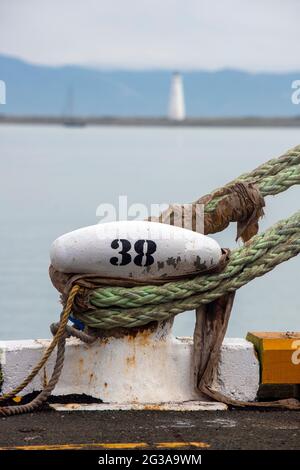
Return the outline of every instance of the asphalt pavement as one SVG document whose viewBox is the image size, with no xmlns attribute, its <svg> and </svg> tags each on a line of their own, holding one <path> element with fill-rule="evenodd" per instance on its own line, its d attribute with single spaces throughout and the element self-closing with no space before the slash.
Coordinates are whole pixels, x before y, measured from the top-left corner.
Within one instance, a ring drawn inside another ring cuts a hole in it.
<svg viewBox="0 0 300 470">
<path fill-rule="evenodd" d="M 163 411 L 88 411 L 59 412 L 49 409 L 30 414 L 9 417 L 0 419 L 0 449 L 21 447 L 40 449 L 45 448 L 84 448 L 123 448 L 146 447 L 150 449 L 161 448 L 188 448 L 199 447 L 205 449 L 220 449 L 295 450 L 300 450 L 300 412 L 295 411 L 269 410 L 262 411 L 252 410 L 202 411 L 185 412 Z"/>
</svg>

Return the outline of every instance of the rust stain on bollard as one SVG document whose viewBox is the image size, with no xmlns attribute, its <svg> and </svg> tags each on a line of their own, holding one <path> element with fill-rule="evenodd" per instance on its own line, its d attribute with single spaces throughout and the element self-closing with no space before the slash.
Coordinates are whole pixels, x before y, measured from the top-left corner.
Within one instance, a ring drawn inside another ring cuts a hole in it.
<svg viewBox="0 0 300 470">
<path fill-rule="evenodd" d="M 130 356 L 126 358 L 126 362 L 128 367 L 134 367 L 136 363 L 136 359 L 134 355 L 132 356 Z"/>
</svg>

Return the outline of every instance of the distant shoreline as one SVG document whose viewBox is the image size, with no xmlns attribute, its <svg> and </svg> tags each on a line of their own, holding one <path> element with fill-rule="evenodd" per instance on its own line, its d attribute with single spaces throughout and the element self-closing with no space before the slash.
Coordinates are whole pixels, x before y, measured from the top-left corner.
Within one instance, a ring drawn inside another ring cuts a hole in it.
<svg viewBox="0 0 300 470">
<path fill-rule="evenodd" d="M 188 118 L 183 121 L 174 121 L 170 120 L 165 117 L 96 117 L 81 117 L 21 116 L 10 116 L 0 115 L 0 124 L 51 125 L 64 125 L 70 127 L 81 127 L 91 125 L 96 126 L 113 126 L 158 127 L 300 127 L 300 117 L 236 117 L 196 118 Z"/>
</svg>

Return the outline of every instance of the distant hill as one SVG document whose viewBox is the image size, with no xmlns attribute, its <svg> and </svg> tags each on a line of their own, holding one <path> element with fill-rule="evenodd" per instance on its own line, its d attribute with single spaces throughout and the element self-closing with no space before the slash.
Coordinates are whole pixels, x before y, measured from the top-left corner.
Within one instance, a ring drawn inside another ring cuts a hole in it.
<svg viewBox="0 0 300 470">
<path fill-rule="evenodd" d="M 170 82 L 171 71 L 161 70 L 107 70 L 74 66 L 56 67 L 33 65 L 14 58 L 0 55 L 0 80 L 6 81 L 7 95 L 7 104 L 0 107 L 0 114 L 35 115 L 62 115 L 66 107 L 67 98 L 70 88 L 74 90 L 74 114 L 89 116 L 162 116 L 166 115 Z M 211 117 L 220 116 L 291 116 L 300 115 L 300 107 L 291 103 L 291 84 L 293 80 L 300 79 L 300 73 L 281 74 L 267 73 L 252 74 L 234 70 L 224 70 L 215 72 L 197 71 L 183 73 L 187 113 L 190 117 L 203 116 Z"/>
</svg>

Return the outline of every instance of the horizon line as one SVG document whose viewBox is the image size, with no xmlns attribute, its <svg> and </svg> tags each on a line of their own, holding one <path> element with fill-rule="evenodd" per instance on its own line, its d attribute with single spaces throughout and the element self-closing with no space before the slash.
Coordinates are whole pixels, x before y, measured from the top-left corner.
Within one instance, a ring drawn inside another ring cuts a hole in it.
<svg viewBox="0 0 300 470">
<path fill-rule="evenodd" d="M 179 67 L 178 65 L 163 67 L 165 66 L 153 66 L 149 67 L 145 66 L 121 65 L 114 65 L 90 63 L 60 63 L 56 64 L 36 62 L 22 57 L 1 52 L 0 53 L 0 58 L 3 57 L 11 60 L 18 61 L 26 65 L 37 67 L 56 69 L 69 68 L 79 68 L 87 70 L 92 70 L 100 72 L 167 72 L 172 73 L 176 70 L 183 74 L 187 74 L 195 72 L 213 73 L 232 72 L 242 73 L 250 75 L 277 75 L 300 74 L 300 70 L 291 69 L 281 70 L 275 69 L 273 70 L 269 69 L 265 70 L 261 69 L 256 70 L 252 70 L 244 68 L 238 68 L 230 66 L 225 66 L 218 68 L 209 68 L 189 67 L 185 66 Z"/>
</svg>

